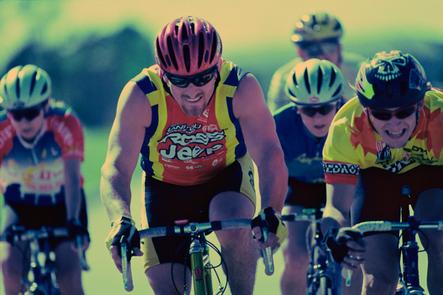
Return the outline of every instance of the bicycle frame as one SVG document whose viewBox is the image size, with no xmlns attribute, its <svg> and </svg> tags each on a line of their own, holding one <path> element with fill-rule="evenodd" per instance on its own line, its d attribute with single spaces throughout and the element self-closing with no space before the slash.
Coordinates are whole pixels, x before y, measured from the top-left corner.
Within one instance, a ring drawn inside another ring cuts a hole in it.
<svg viewBox="0 0 443 295">
<path fill-rule="evenodd" d="M 29 242 L 30 254 L 30 268 L 26 277 L 24 277 L 23 282 L 28 291 L 24 294 L 41 294 L 56 295 L 60 294 L 56 280 L 55 269 L 55 254 L 49 243 L 48 239 L 36 240 L 38 239 L 34 239 Z"/>
<path fill-rule="evenodd" d="M 201 233 L 195 236 L 192 236 L 192 240 L 189 252 L 190 256 L 191 266 L 191 272 L 193 281 L 194 291 L 196 295 L 213 295 L 212 281 L 211 270 L 212 266 L 209 260 L 209 250 L 206 241 L 205 235 Z"/>
<path fill-rule="evenodd" d="M 307 237 L 310 233 L 310 238 L 307 238 L 307 244 L 310 254 L 310 260 L 306 277 L 307 281 L 307 295 L 315 295 L 319 294 L 323 295 L 335 294 L 337 288 L 334 284 L 334 272 L 331 268 L 334 264 L 330 255 L 329 251 L 324 243 L 320 225 L 321 215 L 321 211 L 317 209 L 303 209 L 301 214 L 294 213 L 290 214 L 285 214 L 281 216 L 281 220 L 289 222 L 306 221 L 310 222 L 310 227 L 311 232 L 307 231 Z"/>
<path fill-rule="evenodd" d="M 403 271 L 401 274 L 401 279 L 406 292 L 406 294 L 424 294 L 424 289 L 420 285 L 419 279 L 418 260 L 418 254 L 419 248 L 416 239 L 418 224 L 414 218 L 414 217 L 410 215 L 410 204 L 401 206 L 401 217 L 403 221 L 407 220 L 406 221 L 411 224 L 411 228 L 403 230 L 402 240 L 402 244 L 400 247 L 402 253 L 402 257 Z"/>
<path fill-rule="evenodd" d="M 62 227 L 58 228 L 42 227 L 39 229 L 27 229 L 18 225 L 17 227 L 13 227 L 13 243 L 23 242 L 27 243 L 30 251 L 30 267 L 28 272 L 23 276 L 22 281 L 27 291 L 23 294 L 28 295 L 32 294 L 47 295 L 60 295 L 56 279 L 55 266 L 56 255 L 49 241 L 50 238 L 64 238 L 68 237 L 68 233 L 67 229 Z M 79 249 L 78 253 L 82 269 L 85 270 L 90 269 L 85 259 L 84 252 Z M 77 248 L 80 249 L 79 241 L 76 241 Z M 1 235 L 0 240 L 5 241 L 5 237 Z"/>
</svg>

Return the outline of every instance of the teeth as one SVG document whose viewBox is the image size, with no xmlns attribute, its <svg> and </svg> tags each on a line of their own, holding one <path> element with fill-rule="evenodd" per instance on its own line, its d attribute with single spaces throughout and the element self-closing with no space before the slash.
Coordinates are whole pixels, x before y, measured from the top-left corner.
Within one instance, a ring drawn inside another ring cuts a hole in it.
<svg viewBox="0 0 443 295">
<path fill-rule="evenodd" d="M 389 131 L 387 129 L 386 133 L 390 136 L 396 137 L 400 137 L 405 133 L 406 129 L 403 129 L 397 132 Z"/>
</svg>

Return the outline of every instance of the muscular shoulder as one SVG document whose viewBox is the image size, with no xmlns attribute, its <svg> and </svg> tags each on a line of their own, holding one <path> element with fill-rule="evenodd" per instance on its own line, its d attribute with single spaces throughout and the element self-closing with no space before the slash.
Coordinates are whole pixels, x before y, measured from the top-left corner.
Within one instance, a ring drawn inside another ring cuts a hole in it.
<svg viewBox="0 0 443 295">
<path fill-rule="evenodd" d="M 117 111 L 116 118 L 119 119 L 115 122 L 119 122 L 122 120 L 128 121 L 132 121 L 133 123 L 140 124 L 146 127 L 149 126 L 151 117 L 151 106 L 147 97 L 140 85 L 141 84 L 131 79 L 124 87 L 120 95 L 117 106 Z"/>
</svg>

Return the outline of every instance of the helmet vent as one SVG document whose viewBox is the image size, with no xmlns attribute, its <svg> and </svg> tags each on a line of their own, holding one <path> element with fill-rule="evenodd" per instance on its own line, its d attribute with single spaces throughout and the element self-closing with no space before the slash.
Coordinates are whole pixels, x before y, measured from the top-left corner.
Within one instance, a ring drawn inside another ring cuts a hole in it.
<svg viewBox="0 0 443 295">
<path fill-rule="evenodd" d="M 329 85 L 330 88 L 333 85 L 336 79 L 336 72 L 334 68 L 332 66 L 331 69 L 331 75 Z"/>
<path fill-rule="evenodd" d="M 181 38 L 183 42 L 184 42 L 188 41 L 188 34 L 187 29 L 184 25 L 184 27 L 182 27 Z"/>
<path fill-rule="evenodd" d="M 217 33 L 214 31 L 212 35 L 212 39 L 211 52 L 209 60 L 211 62 L 213 60 L 217 50 L 218 42 Z"/>
<path fill-rule="evenodd" d="M 16 91 L 16 95 L 19 100 L 20 98 L 20 78 L 18 75 L 17 78 L 15 85 Z"/>
<path fill-rule="evenodd" d="M 190 65 L 191 61 L 190 54 L 190 50 L 188 45 L 184 45 L 183 48 L 183 57 L 185 65 L 186 71 L 189 72 L 190 70 Z"/>
<path fill-rule="evenodd" d="M 333 98 L 337 96 L 338 96 L 338 95 L 341 91 L 342 85 L 339 85 L 335 92 L 334 92 L 332 96 Z"/>
<path fill-rule="evenodd" d="M 311 89 L 309 79 L 309 75 L 307 69 L 304 72 L 304 81 L 308 94 L 311 94 Z"/>
<path fill-rule="evenodd" d="M 321 91 L 323 79 L 323 72 L 321 67 L 320 66 L 318 70 L 317 87 L 317 93 L 320 93 Z"/>
<path fill-rule="evenodd" d="M 295 86 L 298 86 L 298 83 L 296 74 L 295 73 L 292 75 L 292 79 Z"/>
<path fill-rule="evenodd" d="M 161 63 L 166 66 L 166 62 L 163 56 L 161 49 L 160 48 L 159 41 L 157 38 L 156 44 L 157 54 L 160 60 L 160 64 Z"/>
<path fill-rule="evenodd" d="M 204 46 L 204 37 L 203 33 L 201 33 L 199 34 L 199 38 L 198 58 L 198 68 L 200 68 L 202 64 L 204 56 L 204 51 L 205 53 Z M 205 60 L 206 63 L 207 59 L 207 54 Z"/>
<path fill-rule="evenodd" d="M 174 52 L 172 41 L 170 36 L 168 36 L 167 41 L 167 43 L 168 53 L 172 63 L 175 69 L 178 70 L 178 66 L 176 58 Z"/>
<path fill-rule="evenodd" d="M 47 88 L 47 83 L 45 83 L 40 94 L 42 95 L 46 92 Z"/>
<path fill-rule="evenodd" d="M 32 96 L 37 79 L 37 72 L 34 72 L 31 78 L 31 83 L 29 93 L 30 96 Z M 40 94 L 43 94 L 43 90 L 42 93 Z M 46 86 L 46 83 L 45 84 Z"/>
</svg>

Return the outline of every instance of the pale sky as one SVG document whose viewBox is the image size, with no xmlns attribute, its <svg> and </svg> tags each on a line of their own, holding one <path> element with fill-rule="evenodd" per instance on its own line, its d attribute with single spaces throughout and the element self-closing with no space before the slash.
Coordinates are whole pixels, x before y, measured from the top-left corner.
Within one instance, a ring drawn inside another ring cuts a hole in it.
<svg viewBox="0 0 443 295">
<path fill-rule="evenodd" d="M 229 51 L 239 47 L 246 48 L 272 43 L 278 46 L 288 44 L 288 39 L 293 25 L 300 16 L 311 11 L 327 11 L 336 15 L 342 22 L 345 28 L 344 42 L 350 39 L 362 39 L 362 42 L 371 42 L 366 36 L 393 34 L 400 34 L 404 37 L 431 39 L 443 41 L 443 19 L 441 15 L 443 8 L 443 0 L 359 0 L 353 1 L 338 0 L 334 1 L 328 0 L 317 1 L 313 0 L 276 0 L 272 1 L 232 0 L 213 1 L 209 0 L 117 0 L 113 1 L 97 0 L 89 0 L 53 1 L 49 0 L 23 1 L 0 1 L 0 32 L 3 42 L 0 54 L 0 65 L 5 57 L 10 54 L 27 38 L 37 36 L 49 43 L 56 43 L 69 37 L 92 27 L 96 30 L 113 30 L 126 23 L 134 23 L 148 33 L 156 33 L 166 23 L 179 16 L 190 15 L 204 17 L 217 28 L 223 40 L 225 49 Z M 33 19 L 44 20 L 48 25 L 42 29 L 35 25 L 28 25 Z M 33 6 L 32 17 L 25 12 L 29 6 Z M 59 4 L 63 7 L 62 13 L 53 12 Z"/>
</svg>

